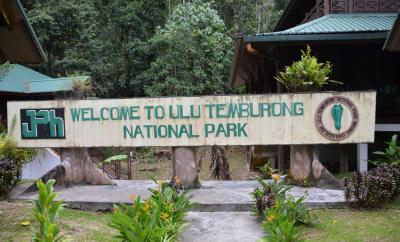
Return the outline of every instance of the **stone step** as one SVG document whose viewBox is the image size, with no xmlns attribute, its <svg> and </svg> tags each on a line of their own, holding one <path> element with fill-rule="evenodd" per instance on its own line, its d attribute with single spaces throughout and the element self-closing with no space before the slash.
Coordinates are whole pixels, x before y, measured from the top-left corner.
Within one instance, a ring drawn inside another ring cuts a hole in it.
<svg viewBox="0 0 400 242">
<path fill-rule="evenodd" d="M 156 189 L 157 185 L 153 181 L 143 180 L 114 180 L 116 185 L 95 186 L 85 185 L 68 188 L 59 191 L 58 200 L 62 200 L 68 205 L 73 208 L 95 211 L 112 209 L 114 203 L 132 203 L 130 196 L 133 192 L 136 197 L 139 196 L 143 199 L 149 198 L 150 194 L 149 188 Z M 190 191 L 191 198 L 197 205 L 193 210 L 199 212 L 226 212 L 233 211 L 238 212 L 251 211 L 252 205 L 252 199 L 250 194 L 258 185 L 257 181 L 203 181 L 201 189 L 194 189 Z M 343 191 L 326 189 L 293 187 L 288 193 L 298 198 L 306 194 L 306 206 L 318 208 L 334 208 L 344 206 L 344 198 Z M 22 194 L 23 189 L 17 186 L 11 194 L 11 199 L 20 200 L 31 200 L 36 198 L 36 194 Z"/>
<path fill-rule="evenodd" d="M 263 235 L 263 231 L 259 220 L 249 212 L 189 212 L 187 219 L 188 223 L 188 226 L 181 235 L 181 241 L 184 242 L 254 242 L 259 240 Z"/>
</svg>

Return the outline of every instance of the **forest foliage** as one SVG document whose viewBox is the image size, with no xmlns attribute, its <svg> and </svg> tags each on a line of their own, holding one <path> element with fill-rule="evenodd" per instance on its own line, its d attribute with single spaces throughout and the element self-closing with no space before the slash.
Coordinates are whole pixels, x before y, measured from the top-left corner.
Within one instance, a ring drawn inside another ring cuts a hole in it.
<svg viewBox="0 0 400 242">
<path fill-rule="evenodd" d="M 33 68 L 50 76 L 88 75 L 92 77 L 98 97 L 132 97 L 174 95 L 199 95 L 224 93 L 229 92 L 225 84 L 228 80 L 235 38 L 240 35 L 272 31 L 288 0 L 127 0 L 25 0 L 23 3 L 30 21 L 46 54 L 47 62 Z"/>
</svg>

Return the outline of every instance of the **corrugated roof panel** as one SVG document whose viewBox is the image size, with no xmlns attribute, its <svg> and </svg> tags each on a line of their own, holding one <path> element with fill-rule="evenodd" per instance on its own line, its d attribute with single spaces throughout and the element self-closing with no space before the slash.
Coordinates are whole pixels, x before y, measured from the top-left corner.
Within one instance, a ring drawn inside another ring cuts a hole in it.
<svg viewBox="0 0 400 242">
<path fill-rule="evenodd" d="M 86 80 L 91 78 L 87 76 L 76 77 L 56 78 L 55 79 L 30 69 L 18 64 L 15 64 L 4 74 L 0 78 L 0 92 L 21 93 L 31 94 L 32 93 L 49 93 L 63 91 L 71 91 L 73 88 L 73 81 L 78 79 L 82 79 Z"/>
<path fill-rule="evenodd" d="M 26 84 L 26 83 L 32 80 L 45 79 L 49 79 L 50 77 L 30 69 L 18 64 L 13 64 L 15 65 L 11 65 L 10 69 L 0 77 L 0 91 L 7 92 L 25 93 L 24 92 Z"/>
<path fill-rule="evenodd" d="M 278 32 L 259 34 L 258 35 L 266 36 L 271 35 L 280 35 L 303 34 L 317 34 L 340 33 L 349 33 L 370 32 L 374 32 L 389 31 L 391 28 L 396 18 L 397 14 L 395 13 L 372 13 L 370 14 L 334 14 L 326 15 L 322 17 L 307 23 L 282 31 Z"/>
<path fill-rule="evenodd" d="M 72 91 L 73 89 L 74 81 L 77 80 L 87 80 L 91 78 L 88 76 L 79 76 L 77 77 L 76 77 L 53 78 L 41 80 L 37 80 L 30 82 L 31 87 L 30 85 L 29 93 L 44 93 L 53 92 L 68 91 Z"/>
</svg>

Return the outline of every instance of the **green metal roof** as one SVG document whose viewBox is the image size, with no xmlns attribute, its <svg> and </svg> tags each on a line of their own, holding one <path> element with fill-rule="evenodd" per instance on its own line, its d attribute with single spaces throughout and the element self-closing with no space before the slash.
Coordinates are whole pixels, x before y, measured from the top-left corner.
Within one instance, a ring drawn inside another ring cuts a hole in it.
<svg viewBox="0 0 400 242">
<path fill-rule="evenodd" d="M 341 40 L 368 40 L 385 39 L 392 27 L 396 19 L 397 15 L 396 13 L 371 13 L 367 14 L 329 14 L 309 22 L 283 31 L 245 36 L 245 42 L 291 42 L 318 41 Z"/>
<path fill-rule="evenodd" d="M 73 81 L 77 79 L 89 79 L 90 77 L 86 76 L 78 77 L 56 78 L 52 78 L 18 64 L 14 64 L 8 71 L 0 76 L 0 92 L 17 93 L 25 94 L 44 93 L 50 93 L 64 91 L 72 91 L 73 87 Z"/>
</svg>

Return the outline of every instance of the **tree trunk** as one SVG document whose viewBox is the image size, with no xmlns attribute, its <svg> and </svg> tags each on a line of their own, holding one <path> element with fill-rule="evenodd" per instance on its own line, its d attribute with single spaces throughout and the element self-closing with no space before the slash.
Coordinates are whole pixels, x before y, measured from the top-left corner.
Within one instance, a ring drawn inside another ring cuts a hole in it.
<svg viewBox="0 0 400 242">
<path fill-rule="evenodd" d="M 89 154 L 87 148 L 60 148 L 60 156 L 61 164 L 57 166 L 45 174 L 40 179 L 45 183 L 50 179 L 55 179 L 56 181 L 55 185 L 59 188 L 62 187 L 67 187 L 75 185 L 87 184 L 94 185 L 110 185 L 115 184 L 109 177 L 96 167 Z M 92 95 L 94 95 L 94 89 L 92 83 L 85 80 L 81 80 L 73 84 L 74 91 L 63 94 L 61 94 L 66 96 L 60 96 L 61 99 L 82 99 Z M 36 183 L 33 183 L 25 192 L 37 191 Z"/>
<path fill-rule="evenodd" d="M 314 145 L 294 145 L 290 147 L 290 178 L 293 184 L 302 186 L 306 185 L 315 186 L 323 188 L 341 188 L 341 183 L 321 164 L 319 160 L 319 156 L 318 147 Z"/>
<path fill-rule="evenodd" d="M 173 160 L 172 158 L 173 165 L 173 176 L 171 180 L 170 184 L 179 188 L 182 189 L 199 188 L 201 185 L 198 176 L 199 171 L 200 173 L 200 163 L 197 159 L 195 148 L 191 147 L 173 147 Z"/>
<path fill-rule="evenodd" d="M 226 150 L 222 147 L 218 146 L 214 146 L 212 147 L 211 156 L 212 160 L 210 166 L 211 179 L 224 180 L 231 180 L 229 169 L 229 165 L 225 151 Z"/>
<path fill-rule="evenodd" d="M 112 180 L 109 177 L 96 167 L 96 166 L 92 161 L 87 149 L 88 148 L 62 148 L 60 156 L 61 164 L 57 166 L 48 172 L 40 178 L 43 182 L 47 182 L 50 179 L 56 179 L 56 185 L 58 188 L 63 187 L 67 187 L 75 185 L 85 184 L 96 185 L 109 185 L 114 184 Z M 35 182 L 25 192 L 31 192 L 37 190 Z"/>
</svg>

